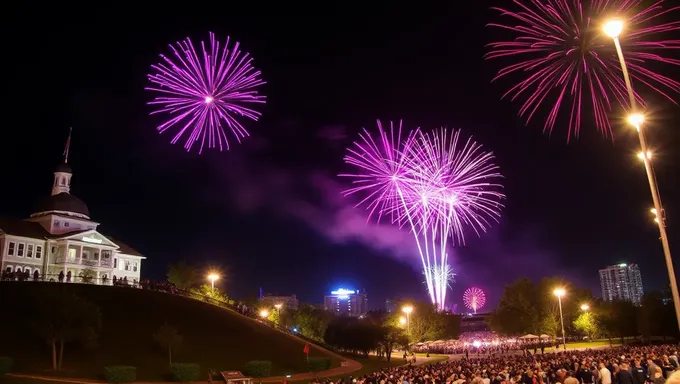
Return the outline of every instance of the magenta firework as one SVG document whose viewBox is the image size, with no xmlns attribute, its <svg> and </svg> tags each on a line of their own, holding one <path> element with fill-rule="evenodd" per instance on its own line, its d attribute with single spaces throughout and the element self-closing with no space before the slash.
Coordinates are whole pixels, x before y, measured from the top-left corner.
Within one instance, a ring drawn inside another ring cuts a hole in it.
<svg viewBox="0 0 680 384">
<path fill-rule="evenodd" d="M 485 305 L 486 297 L 484 292 L 481 288 L 474 287 L 466 289 L 463 295 L 463 301 L 465 306 L 469 309 L 473 310 L 474 313 L 478 313 L 476 312 Z"/>
<path fill-rule="evenodd" d="M 145 89 L 158 94 L 149 104 L 159 107 L 151 113 L 167 115 L 167 120 L 158 126 L 157 130 L 162 133 L 173 127 L 178 128 L 171 142 L 175 144 L 180 140 L 184 140 L 184 147 L 188 152 L 199 141 L 199 154 L 205 147 L 210 148 L 229 149 L 228 131 L 238 143 L 249 134 L 238 119 L 243 117 L 257 121 L 261 114 L 252 107 L 256 104 L 266 103 L 266 97 L 259 94 L 257 88 L 265 83 L 260 77 L 261 73 L 252 66 L 252 59 L 249 54 L 241 51 L 238 41 L 231 48 L 229 37 L 223 45 L 210 32 L 208 45 L 203 40 L 200 44 L 200 54 L 195 48 L 190 38 L 169 47 L 172 52 L 171 56 L 160 55 L 161 63 L 152 66 L 152 73 L 147 76 L 152 85 Z"/>
<path fill-rule="evenodd" d="M 340 175 L 352 178 L 353 187 L 345 191 L 345 195 L 361 194 L 359 205 L 365 206 L 369 212 L 369 219 L 373 217 L 379 221 L 386 216 L 391 222 L 408 227 L 413 234 L 420 256 L 431 301 L 440 309 L 444 309 L 447 289 L 454 275 L 448 262 L 449 239 L 453 239 L 452 245 L 464 245 L 464 232 L 467 227 L 479 234 L 487 229 L 491 221 L 498 219 L 502 206 L 500 202 L 504 197 L 500 190 L 498 167 L 493 162 L 493 155 L 482 150 L 480 145 L 469 139 L 462 139 L 459 130 L 449 134 L 444 128 L 427 134 L 417 129 L 404 134 L 401 122 L 396 126 L 392 122 L 387 132 L 378 120 L 378 134 L 374 136 L 365 129 L 360 135 L 360 139 L 349 148 L 344 161 L 357 168 L 356 173 Z"/>
<path fill-rule="evenodd" d="M 642 0 L 514 0 L 514 8 L 493 8 L 501 13 L 503 23 L 490 23 L 489 26 L 500 28 L 513 39 L 490 43 L 486 59 L 505 58 L 513 63 L 502 68 L 493 80 L 508 76 L 517 81 L 503 96 L 520 101 L 519 115 L 525 117 L 528 124 L 540 108 L 547 105 L 549 109 L 543 130 L 553 132 L 560 111 L 569 116 L 568 139 L 579 134 L 584 114 L 593 115 L 595 127 L 606 137 L 612 134 L 609 113 L 615 103 L 627 108 L 629 103 L 614 43 L 603 31 L 604 23 L 611 18 L 620 19 L 626 25 L 620 40 L 633 82 L 643 85 L 673 101 L 668 92 L 680 93 L 680 83 L 662 73 L 665 65 L 680 65 L 680 60 L 667 56 L 680 47 L 680 41 L 672 35 L 680 29 L 678 18 L 679 6 L 665 6 L 665 0 L 648 1 Z M 635 98 L 642 103 L 640 96 L 636 93 Z"/>
</svg>

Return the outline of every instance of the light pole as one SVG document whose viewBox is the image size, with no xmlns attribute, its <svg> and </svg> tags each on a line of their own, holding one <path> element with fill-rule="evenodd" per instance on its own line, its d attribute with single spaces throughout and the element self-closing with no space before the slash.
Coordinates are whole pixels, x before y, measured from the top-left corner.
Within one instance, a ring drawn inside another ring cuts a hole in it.
<svg viewBox="0 0 680 384">
<path fill-rule="evenodd" d="M 413 306 L 407 305 L 402 308 L 402 311 L 406 314 L 407 318 L 406 320 L 407 324 L 407 331 L 409 334 L 410 336 L 410 315 L 413 310 Z"/>
<path fill-rule="evenodd" d="M 211 282 L 211 293 L 215 293 L 214 292 L 215 281 L 219 279 L 219 275 L 215 273 L 210 273 L 208 276 L 208 278 Z"/>
<path fill-rule="evenodd" d="M 660 234 L 667 270 L 669 277 L 672 295 L 675 309 L 677 326 L 680 328 L 680 300 L 675 273 L 665 226 L 665 221 L 663 216 L 664 212 L 651 161 L 651 152 L 648 148 L 645 135 L 642 129 L 645 116 L 637 112 L 636 102 L 634 93 L 620 43 L 619 36 L 623 30 L 624 24 L 622 20 L 615 19 L 607 22 L 603 27 L 605 34 L 613 39 L 622 71 L 630 102 L 632 114 L 628 118 L 628 122 L 637 129 L 642 154 L 640 157 L 644 163 L 647 176 L 657 217 L 656 221 Z"/>
<path fill-rule="evenodd" d="M 566 338 L 564 326 L 563 312 L 562 309 L 561 300 L 562 296 L 564 296 L 566 292 L 564 288 L 558 288 L 553 291 L 553 292 L 558 298 L 559 310 L 560 314 L 561 326 L 562 336 L 564 349 L 566 352 Z"/>
</svg>

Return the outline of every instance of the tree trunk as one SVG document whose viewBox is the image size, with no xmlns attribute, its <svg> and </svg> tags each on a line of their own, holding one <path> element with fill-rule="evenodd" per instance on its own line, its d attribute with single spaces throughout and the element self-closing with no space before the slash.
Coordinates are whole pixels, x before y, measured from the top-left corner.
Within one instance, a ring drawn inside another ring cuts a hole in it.
<svg viewBox="0 0 680 384">
<path fill-rule="evenodd" d="M 63 361 L 64 342 L 62 339 L 60 342 L 60 348 L 58 362 L 58 369 L 61 370 Z"/>
<path fill-rule="evenodd" d="M 172 348 L 169 347 L 168 349 L 169 355 L 169 364 L 171 367 L 172 363 Z"/>
<path fill-rule="evenodd" d="M 56 341 L 57 340 L 52 340 L 52 366 L 54 371 L 56 371 L 58 369 L 57 360 Z"/>
</svg>

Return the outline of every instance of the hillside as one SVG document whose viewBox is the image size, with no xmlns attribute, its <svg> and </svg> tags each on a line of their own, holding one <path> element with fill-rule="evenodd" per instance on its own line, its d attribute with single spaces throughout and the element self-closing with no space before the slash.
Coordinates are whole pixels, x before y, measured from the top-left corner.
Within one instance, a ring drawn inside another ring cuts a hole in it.
<svg viewBox="0 0 680 384">
<path fill-rule="evenodd" d="M 138 380 L 164 380 L 168 371 L 167 353 L 154 341 L 153 334 L 166 322 L 178 329 L 183 338 L 182 348 L 173 359 L 177 362 L 197 362 L 205 369 L 226 370 L 242 370 L 246 362 L 253 360 L 269 360 L 273 362 L 272 375 L 307 372 L 304 353 L 304 343 L 256 322 L 225 310 L 197 301 L 164 293 L 128 288 L 73 284 L 14 282 L 0 282 L 0 325 L 4 331 L 0 343 L 0 355 L 12 356 L 16 362 L 15 372 L 33 373 L 50 375 L 50 348 L 35 332 L 29 321 L 21 316 L 13 316 L 11 311 L 19 311 L 27 304 L 40 305 L 40 299 L 35 300 L 36 293 L 47 288 L 65 289 L 95 304 L 101 309 L 102 328 L 95 348 L 87 350 L 78 345 L 68 345 L 65 349 L 62 376 L 99 378 L 105 365 L 132 365 L 138 367 Z M 312 348 L 310 357 L 323 356 L 322 352 Z"/>
</svg>

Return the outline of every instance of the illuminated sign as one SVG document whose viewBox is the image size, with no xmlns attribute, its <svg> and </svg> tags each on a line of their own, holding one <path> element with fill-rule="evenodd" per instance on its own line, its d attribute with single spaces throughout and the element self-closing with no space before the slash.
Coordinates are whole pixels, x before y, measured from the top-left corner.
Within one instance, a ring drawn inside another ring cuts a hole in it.
<svg viewBox="0 0 680 384">
<path fill-rule="evenodd" d="M 101 244 L 102 242 L 102 240 L 94 237 L 85 236 L 82 238 L 82 242 L 83 241 L 91 243 Z"/>
<path fill-rule="evenodd" d="M 340 289 L 331 292 L 331 294 L 337 296 L 339 300 L 340 299 L 346 300 L 349 299 L 349 295 L 354 294 L 355 294 L 355 290 L 347 290 L 343 288 L 338 288 Z"/>
</svg>

